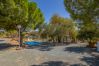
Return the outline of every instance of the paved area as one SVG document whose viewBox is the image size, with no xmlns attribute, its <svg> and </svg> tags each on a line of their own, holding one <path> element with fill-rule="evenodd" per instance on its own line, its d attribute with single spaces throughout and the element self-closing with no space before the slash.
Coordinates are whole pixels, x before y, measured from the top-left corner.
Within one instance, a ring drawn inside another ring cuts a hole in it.
<svg viewBox="0 0 99 66">
<path fill-rule="evenodd" d="M 85 49 L 85 44 L 69 44 L 71 45 L 63 46 L 44 46 L 33 48 L 24 49 L 20 50 L 15 50 L 14 48 L 9 50 L 0 50 L 0 66 L 99 66 L 99 53 L 92 49 L 86 48 Z"/>
</svg>

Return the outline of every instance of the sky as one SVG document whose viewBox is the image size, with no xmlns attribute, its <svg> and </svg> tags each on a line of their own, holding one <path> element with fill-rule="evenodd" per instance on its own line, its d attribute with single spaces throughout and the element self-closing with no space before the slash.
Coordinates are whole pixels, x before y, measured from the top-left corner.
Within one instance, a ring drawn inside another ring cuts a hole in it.
<svg viewBox="0 0 99 66">
<path fill-rule="evenodd" d="M 65 9 L 64 4 L 64 0 L 31 0 L 35 2 L 36 2 L 38 6 L 41 10 L 43 13 L 45 18 L 45 22 L 49 22 L 49 21 L 54 14 L 57 14 L 65 18 L 70 18 L 69 14 Z"/>
</svg>

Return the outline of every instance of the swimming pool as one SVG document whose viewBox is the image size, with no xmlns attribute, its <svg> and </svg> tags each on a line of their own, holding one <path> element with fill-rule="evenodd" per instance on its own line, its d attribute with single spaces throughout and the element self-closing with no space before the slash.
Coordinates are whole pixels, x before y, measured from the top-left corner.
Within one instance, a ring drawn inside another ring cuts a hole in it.
<svg viewBox="0 0 99 66">
<path fill-rule="evenodd" d="M 33 41 L 29 41 L 24 43 L 26 45 L 33 46 L 37 46 L 43 44 L 42 42 Z"/>
</svg>

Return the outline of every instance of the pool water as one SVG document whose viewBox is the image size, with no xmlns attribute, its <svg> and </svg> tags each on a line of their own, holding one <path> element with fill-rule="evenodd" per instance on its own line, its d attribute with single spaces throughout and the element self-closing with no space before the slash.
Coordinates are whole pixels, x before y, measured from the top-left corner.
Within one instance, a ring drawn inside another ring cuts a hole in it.
<svg viewBox="0 0 99 66">
<path fill-rule="evenodd" d="M 30 41 L 28 42 L 23 43 L 26 45 L 33 46 L 41 45 L 42 43 L 42 42 Z"/>
</svg>

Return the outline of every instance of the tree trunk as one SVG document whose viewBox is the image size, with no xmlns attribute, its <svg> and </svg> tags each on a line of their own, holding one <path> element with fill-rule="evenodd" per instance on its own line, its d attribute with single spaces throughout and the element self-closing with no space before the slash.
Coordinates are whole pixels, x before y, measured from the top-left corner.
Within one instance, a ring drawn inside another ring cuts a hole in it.
<svg viewBox="0 0 99 66">
<path fill-rule="evenodd" d="M 68 41 L 68 39 L 66 35 L 66 44 Z"/>
<path fill-rule="evenodd" d="M 18 35 L 19 47 L 22 47 L 23 41 L 22 31 L 18 30 L 17 33 L 18 31 Z"/>
<path fill-rule="evenodd" d="M 20 33 L 20 47 L 22 47 L 23 43 L 23 36 L 21 31 Z"/>
<path fill-rule="evenodd" d="M 58 43 L 61 43 L 61 37 L 58 37 Z"/>
</svg>

